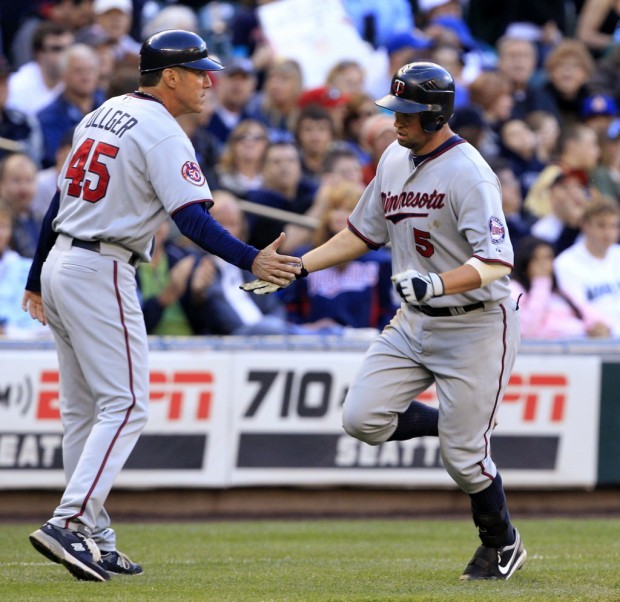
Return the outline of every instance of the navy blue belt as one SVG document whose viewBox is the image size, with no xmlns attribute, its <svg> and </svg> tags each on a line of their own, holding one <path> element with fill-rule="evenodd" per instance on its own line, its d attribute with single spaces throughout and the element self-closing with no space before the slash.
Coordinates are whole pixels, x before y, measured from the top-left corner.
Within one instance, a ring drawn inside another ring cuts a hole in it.
<svg viewBox="0 0 620 602">
<path fill-rule="evenodd" d="M 413 308 L 431 317 L 443 317 L 461 315 L 484 307 L 484 303 L 481 301 L 475 303 L 463 306 L 455 307 L 432 307 L 425 305 L 412 305 Z"/>
<path fill-rule="evenodd" d="M 100 241 L 87 241 L 74 238 L 72 240 L 72 246 L 98 253 L 100 253 Z M 128 263 L 136 268 L 140 261 L 139 255 L 135 253 L 132 253 L 128 261 Z"/>
</svg>

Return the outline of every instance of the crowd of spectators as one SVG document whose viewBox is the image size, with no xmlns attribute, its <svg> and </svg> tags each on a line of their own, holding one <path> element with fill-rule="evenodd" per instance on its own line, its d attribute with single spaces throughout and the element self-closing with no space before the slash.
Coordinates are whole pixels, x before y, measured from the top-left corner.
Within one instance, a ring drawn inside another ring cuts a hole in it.
<svg viewBox="0 0 620 602">
<path fill-rule="evenodd" d="M 515 248 L 513 292 L 522 305 L 524 338 L 620 337 L 620 2 L 611 0 L 393 0 L 341 1 L 360 37 L 384 58 L 384 71 L 376 72 L 351 57 L 331 64 L 320 86 L 305 85 L 303 67 L 292 57 L 276 53 L 261 26 L 259 7 L 270 1 L 60 0 L 23 0 L 0 13 L 0 335 L 41 336 L 42 328 L 25 320 L 19 308 L 27 268 L 36 246 L 39 226 L 55 188 L 55 179 L 71 147 L 72 128 L 107 98 L 136 90 L 140 44 L 147 36 L 166 28 L 193 29 L 207 40 L 211 54 L 227 67 L 215 74 L 202 114 L 179 117 L 214 194 L 216 217 L 236 235 L 261 249 L 283 230 L 288 235 L 282 251 L 294 255 L 326 240 L 343 226 L 386 147 L 396 139 L 392 116 L 376 107 L 373 100 L 387 93 L 394 70 L 411 61 L 431 60 L 451 71 L 456 83 L 455 113 L 450 122 L 452 129 L 475 146 L 488 161 L 500 180 L 508 229 Z M 370 253 L 355 262 L 318 273 L 263 301 L 239 291 L 238 284 L 251 277 L 190 245 L 169 222 L 157 233 L 152 264 L 139 266 L 137 274 L 148 333 L 171 335 L 284 334 L 334 333 L 347 328 L 382 329 L 399 306 L 390 285 L 390 249 Z"/>
</svg>

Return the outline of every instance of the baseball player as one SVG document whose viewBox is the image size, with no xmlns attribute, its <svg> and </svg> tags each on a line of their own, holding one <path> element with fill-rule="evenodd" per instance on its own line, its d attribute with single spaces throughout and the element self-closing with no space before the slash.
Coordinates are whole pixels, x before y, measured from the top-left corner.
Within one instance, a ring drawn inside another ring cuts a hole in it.
<svg viewBox="0 0 620 602">
<path fill-rule="evenodd" d="M 136 290 L 135 268 L 138 262 L 150 260 L 151 241 L 160 224 L 171 214 L 180 231 L 206 250 L 275 284 L 284 285 L 299 271 L 297 258 L 276 254 L 284 235 L 260 251 L 238 240 L 210 216 L 211 192 L 197 163 L 191 143 L 174 118 L 180 115 L 200 112 L 210 80 L 208 73 L 223 67 L 209 58 L 206 43 L 196 34 L 181 30 L 167 30 L 147 38 L 140 52 L 140 88 L 136 92 L 109 99 L 99 109 L 86 116 L 75 130 L 72 149 L 58 177 L 58 190 L 47 212 L 23 300 L 23 308 L 39 321 L 49 323 L 55 337 L 60 369 L 60 407 L 64 430 L 63 459 L 67 483 L 61 502 L 48 522 L 29 536 L 34 548 L 53 561 L 62 563 L 78 580 L 107 581 L 112 573 L 139 574 L 142 568 L 116 549 L 115 535 L 103 505 L 116 478 L 134 446 L 147 420 L 149 371 L 146 329 Z"/>
<path fill-rule="evenodd" d="M 482 542 L 460 578 L 467 580 L 508 579 L 524 562 L 527 555 L 519 534 L 511 522 L 500 475 L 491 457 L 490 441 L 495 418 L 516 357 L 520 338 L 517 305 L 511 300 L 508 275 L 512 268 L 513 252 L 503 215 L 499 181 L 478 152 L 467 142 L 454 134 L 447 124 L 454 107 L 454 80 L 446 70 L 432 63 L 418 62 L 405 65 L 393 76 L 390 93 L 375 103 L 393 112 L 397 140 L 387 148 L 379 162 L 376 176 L 365 190 L 345 229 L 330 240 L 302 257 L 302 275 L 354 259 L 391 241 L 393 258 L 393 281 L 403 301 L 394 319 L 370 347 L 343 404 L 343 426 L 349 434 L 371 445 L 422 436 L 439 435 L 442 460 L 450 476 L 470 498 L 473 518 Z M 437 411 L 411 399 L 435 382 L 439 404 Z M 276 290 L 276 285 L 254 281 L 245 287 L 260 294 Z"/>
</svg>

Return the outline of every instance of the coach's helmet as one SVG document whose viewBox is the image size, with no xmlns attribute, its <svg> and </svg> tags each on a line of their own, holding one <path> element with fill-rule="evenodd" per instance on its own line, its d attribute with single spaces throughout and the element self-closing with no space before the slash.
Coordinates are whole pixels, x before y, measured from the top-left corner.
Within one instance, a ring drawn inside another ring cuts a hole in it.
<svg viewBox="0 0 620 602">
<path fill-rule="evenodd" d="M 223 69 L 222 65 L 208 57 L 208 50 L 205 41 L 195 33 L 183 30 L 165 30 L 152 35 L 144 41 L 140 51 L 140 61 L 139 68 L 141 73 L 160 70 L 170 67 L 179 66 L 206 71 L 217 71 Z"/>
<path fill-rule="evenodd" d="M 376 101 L 377 105 L 395 112 L 406 113 L 421 113 L 420 120 L 423 130 L 430 133 L 437 131 L 446 124 L 452 115 L 454 108 L 455 86 L 454 81 L 449 72 L 439 65 L 429 62 L 416 62 L 407 64 L 398 70 L 392 79 L 390 94 Z"/>
</svg>

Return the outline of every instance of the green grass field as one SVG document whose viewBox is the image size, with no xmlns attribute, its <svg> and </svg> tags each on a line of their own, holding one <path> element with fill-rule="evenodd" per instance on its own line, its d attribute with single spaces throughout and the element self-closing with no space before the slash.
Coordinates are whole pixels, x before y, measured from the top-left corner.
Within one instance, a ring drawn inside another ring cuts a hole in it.
<svg viewBox="0 0 620 602">
<path fill-rule="evenodd" d="M 348 520 L 237 521 L 197 523 L 116 524 L 119 548 L 144 565 L 145 573 L 138 577 L 117 577 L 106 583 L 77 582 L 62 566 L 51 563 L 33 549 L 27 537 L 39 524 L 0 525 L 0 598 L 3 602 L 68 600 L 73 602 L 94 600 L 161 601 L 183 600 L 252 602 L 267 601 L 373 601 L 377 602 L 431 600 L 493 602 L 537 600 L 543 601 L 620 600 L 620 519 L 533 519 L 517 521 L 529 554 L 525 566 L 507 582 L 460 582 L 458 578 L 478 543 L 472 522 L 465 520 Z"/>
</svg>

